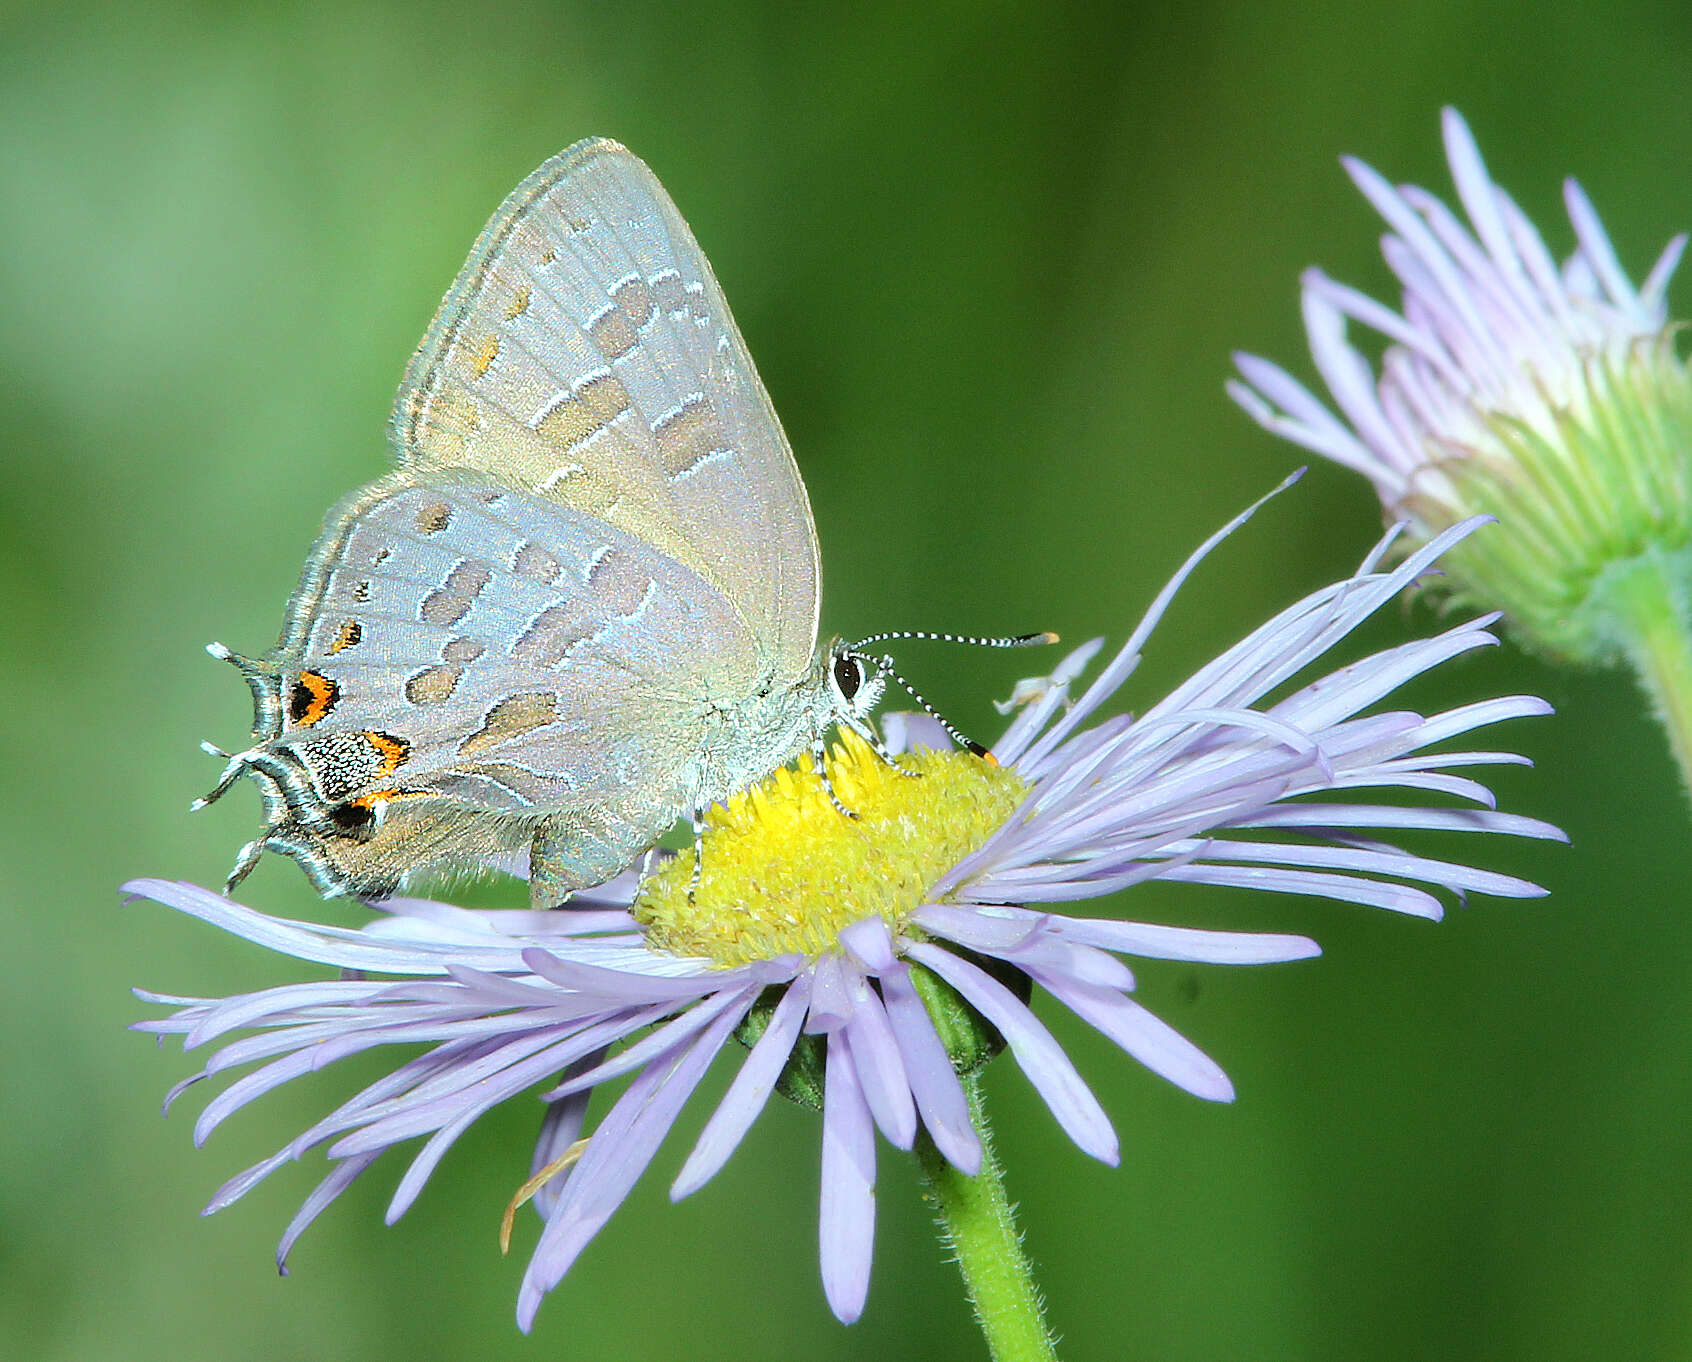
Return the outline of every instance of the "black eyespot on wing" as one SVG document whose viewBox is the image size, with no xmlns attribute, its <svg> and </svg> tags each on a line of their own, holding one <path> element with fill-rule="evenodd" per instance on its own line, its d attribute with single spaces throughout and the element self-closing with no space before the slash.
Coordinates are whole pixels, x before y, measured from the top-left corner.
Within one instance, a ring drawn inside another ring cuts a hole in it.
<svg viewBox="0 0 1692 1362">
<path fill-rule="evenodd" d="M 833 675 L 835 684 L 843 698 L 849 701 L 853 698 L 863 683 L 863 670 L 857 658 L 850 655 L 842 655 L 835 658 L 833 664 Z"/>
<path fill-rule="evenodd" d="M 361 841 L 368 837 L 373 830 L 376 820 L 375 810 L 366 803 L 343 802 L 330 809 L 329 816 L 341 835 Z"/>
</svg>

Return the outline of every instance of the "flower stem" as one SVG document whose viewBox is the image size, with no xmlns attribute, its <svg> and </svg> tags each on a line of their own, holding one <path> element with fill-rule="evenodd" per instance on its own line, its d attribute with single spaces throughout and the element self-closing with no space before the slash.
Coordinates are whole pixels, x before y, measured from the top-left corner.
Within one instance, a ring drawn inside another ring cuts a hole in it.
<svg viewBox="0 0 1692 1362">
<path fill-rule="evenodd" d="M 1055 1362 L 1054 1342 L 1044 1320 L 1043 1306 L 1017 1231 L 985 1117 L 980 1075 L 961 1076 L 983 1152 L 981 1170 L 975 1177 L 963 1174 L 941 1154 L 925 1131 L 919 1132 L 916 1149 L 928 1194 L 936 1206 L 943 1242 L 954 1252 L 970 1300 L 994 1362 Z"/>
<path fill-rule="evenodd" d="M 1615 581 L 1607 595 L 1621 625 L 1626 653 L 1666 732 L 1686 790 L 1692 796 L 1692 636 L 1687 606 L 1672 565 L 1653 552 L 1635 561 L 1622 579 Z"/>
</svg>

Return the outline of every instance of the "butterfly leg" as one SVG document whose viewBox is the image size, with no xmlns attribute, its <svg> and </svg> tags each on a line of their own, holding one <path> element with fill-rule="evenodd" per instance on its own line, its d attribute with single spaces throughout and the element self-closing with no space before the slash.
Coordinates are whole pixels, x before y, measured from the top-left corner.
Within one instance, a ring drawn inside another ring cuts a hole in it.
<svg viewBox="0 0 1692 1362">
<path fill-rule="evenodd" d="M 693 866 L 687 893 L 687 901 L 692 904 L 702 876 L 703 842 L 705 828 L 703 807 L 694 807 L 690 813 L 690 818 L 693 835 Z"/>
<path fill-rule="evenodd" d="M 530 898 L 533 909 L 560 908 L 576 891 L 601 884 L 623 870 L 640 847 L 628 848 L 604 829 L 591 827 L 576 817 L 561 815 L 543 821 L 532 836 L 530 868 Z"/>
<path fill-rule="evenodd" d="M 922 773 L 907 767 L 901 763 L 875 730 L 867 724 L 861 729 L 854 728 L 883 762 L 902 776 L 909 778 L 922 778 Z"/>
<path fill-rule="evenodd" d="M 837 812 L 849 819 L 858 819 L 858 813 L 845 805 L 839 798 L 833 787 L 825 762 L 826 746 L 823 734 L 819 729 L 812 737 L 810 751 L 813 770 L 817 773 L 824 790 Z"/>
</svg>

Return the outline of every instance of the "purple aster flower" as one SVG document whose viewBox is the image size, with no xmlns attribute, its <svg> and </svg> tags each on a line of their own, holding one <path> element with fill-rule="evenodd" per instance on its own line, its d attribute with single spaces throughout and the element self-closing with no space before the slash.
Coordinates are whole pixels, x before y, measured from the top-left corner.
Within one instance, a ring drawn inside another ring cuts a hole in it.
<svg viewBox="0 0 1692 1362">
<path fill-rule="evenodd" d="M 738 1070 L 670 1187 L 676 1199 L 701 1187 L 727 1160 L 775 1090 L 803 1091 L 808 1074 L 822 1106 L 820 1252 L 824 1290 L 837 1317 L 851 1322 L 863 1308 L 872 1257 L 876 1132 L 899 1150 L 930 1140 L 938 1158 L 972 1177 L 984 1160 L 969 1093 L 973 1069 L 1002 1043 L 1076 1145 L 1114 1164 L 1118 1145 L 1106 1113 L 1030 1004 L 1035 985 L 1161 1076 L 1205 1100 L 1230 1100 L 1234 1090 L 1216 1063 L 1135 1001 L 1128 957 L 1239 965 L 1303 959 L 1319 949 L 1304 936 L 1207 930 L 1074 915 L 1061 908 L 1156 878 L 1321 896 L 1437 919 L 1439 889 L 1519 897 L 1543 892 L 1526 881 L 1404 851 L 1382 839 L 1405 829 L 1561 837 L 1549 824 L 1497 811 L 1467 768 L 1522 759 L 1496 751 L 1429 750 L 1504 719 L 1548 712 L 1542 700 L 1508 696 L 1429 716 L 1376 706 L 1410 679 L 1493 639 L 1484 616 L 1293 685 L 1355 628 L 1478 527 L 1464 522 L 1383 569 L 1395 529 L 1351 577 L 1305 597 L 1228 650 L 1140 716 L 1096 717 L 1127 680 L 1177 588 L 1242 515 L 1190 557 L 1090 686 L 1070 694 L 1101 645 L 1089 643 L 1018 695 L 1025 702 L 993 750 L 997 763 L 941 750 L 927 720 L 888 722 L 911 780 L 849 736 L 830 758 L 831 787 L 860 816 L 842 819 L 810 770 L 782 771 L 712 815 L 698 891 L 689 893 L 690 856 L 640 881 L 631 873 L 557 912 L 470 910 L 408 897 L 370 905 L 383 915 L 359 931 L 273 918 L 194 885 L 141 879 L 126 888 L 283 954 L 343 970 L 343 977 L 219 999 L 140 994 L 175 1011 L 137 1028 L 216 1048 L 192 1082 L 256 1064 L 208 1103 L 195 1128 L 197 1143 L 237 1109 L 295 1077 L 380 1045 L 426 1046 L 218 1191 L 208 1210 L 227 1206 L 276 1169 L 323 1145 L 333 1166 L 282 1235 L 279 1263 L 308 1224 L 389 1148 L 421 1139 L 388 1207 L 390 1222 L 409 1208 L 452 1143 L 493 1105 L 535 1089 L 546 1105 L 530 1189 L 544 1222 L 519 1291 L 518 1324 L 529 1329 L 539 1305 L 640 1178 L 709 1065 L 739 1035 Z M 1369 789 L 1447 796 L 1459 804 L 1437 807 L 1366 802 Z M 589 1098 L 625 1076 L 629 1081 L 583 1140 Z M 987 1046 L 970 1056 L 956 1038 L 973 1023 Z"/>
<path fill-rule="evenodd" d="M 1469 601 L 1502 607 L 1513 635 L 1556 660 L 1605 663 L 1626 652 L 1655 695 L 1692 779 L 1692 696 L 1686 695 L 1688 600 L 1692 597 L 1692 375 L 1676 352 L 1664 296 L 1688 237 L 1675 236 L 1637 287 L 1629 280 L 1589 199 L 1573 179 L 1564 181 L 1564 198 L 1577 247 L 1561 267 L 1515 201 L 1492 180 L 1466 123 L 1449 107 L 1442 113 L 1445 148 L 1466 223 L 1436 196 L 1414 185 L 1395 186 L 1359 160 L 1343 159 L 1352 180 L 1388 225 L 1381 252 L 1403 289 L 1397 312 L 1314 268 L 1302 278 L 1303 311 L 1311 355 L 1340 416 L 1280 367 L 1254 355 L 1239 353 L 1229 394 L 1266 429 L 1369 477 L 1391 519 L 1408 521 L 1407 543 L 1421 543 L 1478 512 L 1497 516 L 1502 529 L 1458 546 L 1443 562 L 1448 587 Z M 1347 334 L 1354 321 L 1387 341 L 1377 369 Z M 1672 656 L 1651 644 L 1667 629 Z"/>
</svg>

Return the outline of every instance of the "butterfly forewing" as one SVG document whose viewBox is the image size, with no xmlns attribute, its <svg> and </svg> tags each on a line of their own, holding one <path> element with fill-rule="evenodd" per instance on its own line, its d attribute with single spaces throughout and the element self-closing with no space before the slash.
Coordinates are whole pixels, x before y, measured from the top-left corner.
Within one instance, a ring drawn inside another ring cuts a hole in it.
<svg viewBox="0 0 1692 1362">
<path fill-rule="evenodd" d="M 487 226 L 408 370 L 395 410 L 394 431 L 403 465 L 473 469 L 606 521 L 701 574 L 739 614 L 777 679 L 790 682 L 810 669 L 816 640 L 818 577 L 816 534 L 794 459 L 709 266 L 674 205 L 645 165 L 615 142 L 582 142 L 541 167 L 514 192 Z"/>
</svg>

